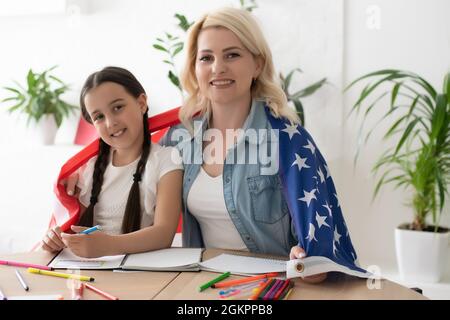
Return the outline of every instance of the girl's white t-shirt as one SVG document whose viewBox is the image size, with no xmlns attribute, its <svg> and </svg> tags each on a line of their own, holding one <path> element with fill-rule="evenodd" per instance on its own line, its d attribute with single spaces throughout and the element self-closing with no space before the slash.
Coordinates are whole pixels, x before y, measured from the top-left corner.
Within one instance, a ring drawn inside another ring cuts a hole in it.
<svg viewBox="0 0 450 320">
<path fill-rule="evenodd" d="M 140 157 L 128 165 L 117 167 L 113 166 L 110 160 L 104 174 L 103 183 L 94 212 L 94 225 L 100 225 L 103 231 L 109 234 L 122 234 L 121 230 L 124 213 L 129 194 L 133 181 L 133 175 Z M 173 147 L 163 147 L 158 144 L 152 143 L 150 152 L 146 166 L 139 184 L 140 188 L 141 214 L 142 212 L 141 228 L 152 225 L 154 220 L 154 212 L 156 204 L 156 199 L 157 185 L 162 176 L 171 171 L 179 169 L 183 169 L 182 161 L 178 150 Z M 89 207 L 92 187 L 94 166 L 97 156 L 95 156 L 78 170 L 79 178 L 77 185 L 80 189 L 79 199 L 80 203 L 86 207 Z"/>
<path fill-rule="evenodd" d="M 197 220 L 200 226 L 205 247 L 208 248 L 216 248 L 247 251 L 249 250 L 243 241 L 227 210 L 224 198 L 223 187 L 223 182 L 222 175 L 215 177 L 209 176 L 201 166 L 200 171 L 192 185 L 187 197 L 187 205 L 188 209 Z"/>
</svg>

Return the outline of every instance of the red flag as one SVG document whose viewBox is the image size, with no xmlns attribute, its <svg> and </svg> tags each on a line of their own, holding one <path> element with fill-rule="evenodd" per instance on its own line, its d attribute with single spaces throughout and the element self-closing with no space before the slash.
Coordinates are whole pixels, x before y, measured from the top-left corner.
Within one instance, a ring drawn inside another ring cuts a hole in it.
<svg viewBox="0 0 450 320">
<path fill-rule="evenodd" d="M 55 206 L 49 226 L 51 228 L 57 225 L 64 231 L 68 230 L 72 225 L 77 223 L 79 219 L 80 206 L 77 198 L 67 194 L 65 186 L 61 184 L 62 180 L 67 178 L 88 161 L 88 160 L 97 155 L 100 140 L 96 139 L 67 161 L 62 167 L 54 187 L 54 192 L 56 196 L 55 202 Z M 165 133 L 170 127 L 181 123 L 178 117 L 179 107 L 178 107 L 149 118 L 149 130 L 152 135 L 152 141 L 157 142 Z M 179 224 L 177 232 L 181 231 Z"/>
</svg>

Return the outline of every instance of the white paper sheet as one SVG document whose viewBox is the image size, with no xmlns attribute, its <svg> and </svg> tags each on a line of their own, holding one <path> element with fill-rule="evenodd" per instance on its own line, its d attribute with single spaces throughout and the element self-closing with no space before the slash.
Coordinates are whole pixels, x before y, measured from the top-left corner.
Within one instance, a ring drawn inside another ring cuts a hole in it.
<svg viewBox="0 0 450 320">
<path fill-rule="evenodd" d="M 226 254 L 222 254 L 218 256 L 200 263 L 202 270 L 221 272 L 230 272 L 233 274 L 247 275 L 256 274 L 261 274 L 274 272 L 278 272 L 282 273 L 286 272 L 286 261 L 262 258 Z"/>
<path fill-rule="evenodd" d="M 125 255 L 107 256 L 100 257 L 96 258 L 84 258 L 76 256 L 70 249 L 66 248 L 53 260 L 49 266 L 56 269 L 115 269 L 120 267 Z"/>
</svg>

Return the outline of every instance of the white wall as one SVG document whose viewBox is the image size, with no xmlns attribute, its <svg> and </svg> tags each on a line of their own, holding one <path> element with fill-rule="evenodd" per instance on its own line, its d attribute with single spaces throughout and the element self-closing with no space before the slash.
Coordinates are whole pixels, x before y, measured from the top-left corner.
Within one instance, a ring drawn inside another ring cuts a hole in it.
<svg viewBox="0 0 450 320">
<path fill-rule="evenodd" d="M 397 0 L 393 1 L 383 0 L 345 0 L 345 24 L 344 81 L 347 85 L 355 78 L 371 71 L 386 68 L 393 68 L 409 70 L 420 74 L 430 82 L 438 90 L 442 90 L 443 75 L 450 69 L 450 21 L 447 16 L 450 11 L 450 2 L 446 0 Z M 340 189 L 341 201 L 344 206 L 353 237 L 363 262 L 378 264 L 382 261 L 393 263 L 395 259 L 394 240 L 394 229 L 399 223 L 412 221 L 412 210 L 403 205 L 409 194 L 401 190 L 394 190 L 388 185 L 372 205 L 371 200 L 375 182 L 370 170 L 375 161 L 386 148 L 386 143 L 380 143 L 379 134 L 366 145 L 355 169 L 352 164 L 356 143 L 355 136 L 359 123 L 350 118 L 344 127 L 345 155 L 340 163 L 344 179 L 339 179 L 337 183 Z M 358 97 L 358 89 L 346 93 L 344 102 L 347 112 Z M 380 15 L 380 29 L 372 29 L 367 26 L 373 26 L 373 5 Z M 444 223 L 449 225 L 450 211 L 447 207 Z M 381 109 L 375 114 L 378 119 L 383 113 Z"/>
<path fill-rule="evenodd" d="M 340 93 L 344 84 L 366 72 L 387 67 L 407 69 L 420 73 L 434 85 L 438 86 L 444 73 L 449 67 L 450 48 L 449 23 L 445 13 L 450 12 L 450 2 L 443 0 L 397 0 L 393 1 L 377 0 L 284 0 L 278 1 L 258 0 L 260 8 L 253 11 L 261 23 L 272 48 L 277 69 L 285 73 L 296 67 L 303 68 L 304 74 L 293 79 L 293 90 L 326 76 L 332 84 L 319 91 L 313 98 L 305 99 L 307 126 L 330 165 L 353 241 L 363 264 L 394 262 L 393 230 L 398 223 L 410 219 L 410 212 L 402 204 L 405 193 L 386 188 L 374 205 L 369 204 L 375 180 L 369 173 L 373 160 L 383 149 L 383 145 L 374 141 L 368 145 L 354 170 L 352 163 L 356 140 L 355 122 L 345 119 L 346 110 L 357 95 L 356 89 L 343 97 Z M 0 56 L 0 86 L 9 85 L 12 79 L 22 81 L 29 66 L 39 70 L 58 64 L 57 75 L 72 85 L 73 90 L 65 98 L 76 104 L 82 83 L 88 74 L 106 65 L 119 65 L 130 69 L 141 81 L 149 93 L 151 113 L 154 114 L 180 103 L 179 93 L 166 79 L 167 69 L 162 62 L 163 56 L 152 48 L 155 38 L 165 31 L 176 31 L 174 13 L 183 13 L 194 20 L 207 10 L 229 4 L 237 5 L 238 0 L 191 1 L 171 0 L 157 3 L 143 0 L 96 0 L 83 3 L 82 14 L 78 16 L 56 15 L 17 17 L 0 17 L 0 37 L 3 41 Z M 20 121 L 0 111 L 0 125 L 3 129 L 0 141 L 2 153 L 13 143 L 22 146 L 29 138 Z M 2 201 L 0 205 L 0 218 L 12 224 L 22 215 L 23 206 L 12 207 L 11 201 Z M 371 4 L 380 7 L 381 21 L 380 29 L 372 30 L 366 27 L 367 16 L 366 10 Z M 14 189 L 10 187 L 17 170 L 4 171 L 0 183 L 0 193 L 11 196 Z M 32 203 L 41 201 L 32 189 L 49 187 L 36 180 L 27 182 L 28 188 L 23 191 L 23 198 Z M 60 144 L 69 142 L 76 127 L 76 118 L 67 123 L 58 140 Z M 24 249 L 39 235 L 30 227 L 30 240 L 13 246 L 15 250 Z M 29 211 L 26 219 L 48 219 L 45 204 L 35 216 Z M 4 242 L 5 225 L 0 224 L 0 253 Z M 53 176 L 57 162 L 45 168 Z M 23 175 L 33 176 L 33 171 L 26 171 Z M 56 152 L 61 159 L 63 151 Z M 5 93 L 0 90 L 0 100 Z M 52 204 L 46 203 L 49 211 Z"/>
</svg>

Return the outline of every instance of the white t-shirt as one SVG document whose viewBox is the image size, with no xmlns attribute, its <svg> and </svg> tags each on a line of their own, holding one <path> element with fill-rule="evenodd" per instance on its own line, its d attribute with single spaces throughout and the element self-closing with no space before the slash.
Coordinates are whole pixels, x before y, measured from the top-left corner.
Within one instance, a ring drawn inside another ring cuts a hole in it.
<svg viewBox="0 0 450 320">
<path fill-rule="evenodd" d="M 199 173 L 192 185 L 187 198 L 187 205 L 188 209 L 197 220 L 200 226 L 205 247 L 208 248 L 216 248 L 249 251 L 242 239 L 228 213 L 224 199 L 222 175 L 215 177 L 209 176 L 202 167 Z"/>
<path fill-rule="evenodd" d="M 133 181 L 133 175 L 140 157 L 128 165 L 118 167 L 113 166 L 110 160 L 104 174 L 102 188 L 95 206 L 93 223 L 102 227 L 103 231 L 109 234 L 121 234 L 122 223 L 128 197 Z M 142 228 L 152 225 L 154 220 L 154 211 L 156 204 L 156 197 L 157 185 L 162 176 L 171 171 L 178 169 L 183 169 L 182 161 L 177 149 L 172 147 L 165 147 L 152 143 L 149 157 L 139 185 L 142 216 L 141 227 Z M 79 202 L 88 208 L 91 195 L 94 167 L 97 156 L 95 156 L 79 169 L 79 179 L 77 186 L 81 189 L 79 197 Z"/>
</svg>

